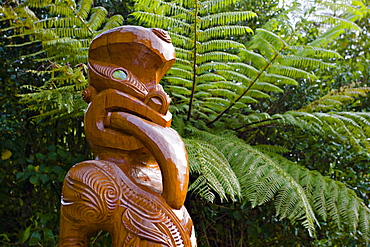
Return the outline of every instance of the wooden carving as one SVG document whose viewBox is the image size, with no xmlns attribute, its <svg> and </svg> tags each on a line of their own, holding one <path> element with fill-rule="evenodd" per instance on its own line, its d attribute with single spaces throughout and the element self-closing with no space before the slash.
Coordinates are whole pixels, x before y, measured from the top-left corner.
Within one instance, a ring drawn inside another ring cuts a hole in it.
<svg viewBox="0 0 370 247">
<path fill-rule="evenodd" d="M 183 143 L 177 132 L 170 128 L 172 115 L 168 112 L 170 99 L 158 83 L 175 61 L 174 48 L 167 33 L 159 29 L 149 29 L 133 26 L 123 26 L 105 32 L 95 38 L 91 44 L 89 52 L 89 86 L 83 93 L 83 97 L 89 104 L 85 117 L 85 128 L 86 136 L 95 156 L 95 160 L 85 161 L 73 166 L 66 176 L 63 187 L 59 246 L 89 246 L 89 240 L 94 233 L 100 230 L 106 230 L 112 235 L 113 247 L 196 246 L 192 222 L 184 206 L 189 178 L 187 156 Z"/>
</svg>

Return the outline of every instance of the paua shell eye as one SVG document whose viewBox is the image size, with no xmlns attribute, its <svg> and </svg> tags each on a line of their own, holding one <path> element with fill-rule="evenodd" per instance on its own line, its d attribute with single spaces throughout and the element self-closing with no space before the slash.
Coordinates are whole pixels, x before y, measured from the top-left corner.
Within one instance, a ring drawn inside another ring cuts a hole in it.
<svg viewBox="0 0 370 247">
<path fill-rule="evenodd" d="M 113 78 L 119 80 L 123 80 L 127 79 L 127 73 L 123 70 L 117 69 L 119 70 L 115 70 L 112 75 Z"/>
</svg>

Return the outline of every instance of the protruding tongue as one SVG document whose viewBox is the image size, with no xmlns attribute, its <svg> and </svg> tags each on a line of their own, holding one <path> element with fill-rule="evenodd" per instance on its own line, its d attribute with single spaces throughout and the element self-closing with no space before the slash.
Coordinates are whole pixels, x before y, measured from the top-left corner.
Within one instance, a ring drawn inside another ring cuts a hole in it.
<svg viewBox="0 0 370 247">
<path fill-rule="evenodd" d="M 162 195 L 170 206 L 175 209 L 179 209 L 183 206 L 188 188 L 189 176 L 189 172 L 187 160 L 187 155 L 183 141 L 176 131 L 168 127 L 163 127 L 128 113 L 122 112 L 113 112 L 108 115 L 105 125 L 117 129 L 133 136 L 139 140 L 152 154 L 158 163 L 161 169 L 163 185 L 163 191 Z"/>
</svg>

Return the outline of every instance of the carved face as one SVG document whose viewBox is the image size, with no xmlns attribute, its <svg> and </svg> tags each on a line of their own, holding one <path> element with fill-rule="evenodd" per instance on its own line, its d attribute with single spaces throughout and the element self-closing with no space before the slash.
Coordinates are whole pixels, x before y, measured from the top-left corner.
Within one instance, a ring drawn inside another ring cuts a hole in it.
<svg viewBox="0 0 370 247">
<path fill-rule="evenodd" d="M 170 100 L 158 83 L 165 73 L 171 68 L 175 61 L 175 53 L 168 34 L 162 30 L 158 29 L 149 29 L 133 26 L 125 26 L 110 30 L 95 38 L 91 44 L 89 52 L 89 70 L 90 84 L 100 91 L 110 88 L 124 92 L 139 99 L 160 113 L 165 115 L 168 109 Z"/>
</svg>

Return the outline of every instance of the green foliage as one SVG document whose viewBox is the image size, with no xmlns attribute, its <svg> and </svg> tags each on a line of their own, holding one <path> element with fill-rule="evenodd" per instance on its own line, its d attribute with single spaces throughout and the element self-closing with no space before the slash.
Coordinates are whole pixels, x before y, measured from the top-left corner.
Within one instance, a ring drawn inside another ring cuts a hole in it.
<svg viewBox="0 0 370 247">
<path fill-rule="evenodd" d="M 284 2 L 282 9 L 275 0 L 244 1 L 226 0 L 147 1 L 137 0 L 132 17 L 143 25 L 162 28 L 169 32 L 177 52 L 177 62 L 163 80 L 164 88 L 172 97 L 173 124 L 184 138 L 188 152 L 191 169 L 190 201 L 188 207 L 194 220 L 200 246 L 364 246 L 369 243 L 369 184 L 368 167 L 370 163 L 369 144 L 370 102 L 367 97 L 369 77 L 369 42 L 368 7 L 364 1 L 314 1 L 314 5 Z M 4 245 L 53 246 L 57 240 L 59 193 L 63 176 L 72 164 L 87 158 L 89 151 L 85 144 L 82 128 L 82 116 L 85 105 L 78 95 L 86 83 L 86 57 L 88 45 L 92 38 L 104 30 L 120 25 L 128 16 L 114 15 L 90 0 L 72 1 L 45 1 L 27 0 L 19 4 L 9 1 L 1 7 L 1 21 L 6 24 L 2 30 L 6 36 L 2 41 L 1 56 L 7 58 L 1 68 L 5 90 L 0 92 L 4 113 L 1 117 L 1 151 L 0 182 L 3 189 L 0 195 L 0 213 L 9 217 L 0 228 L 0 240 Z M 107 234 L 100 232 L 91 240 L 95 246 L 109 245 Z M 103 3 L 113 12 L 119 4 Z M 47 200 L 33 200 L 41 197 Z"/>
<path fill-rule="evenodd" d="M 122 15 L 115 15 L 108 18 L 106 9 L 102 7 L 93 7 L 93 1 L 89 0 L 73 1 L 35 1 L 29 0 L 15 6 L 9 5 L 0 7 L 3 14 L 0 21 L 10 21 L 10 26 L 4 30 L 12 30 L 12 34 L 6 38 L 14 40 L 17 36 L 27 37 L 28 42 L 24 42 L 8 45 L 8 47 L 21 47 L 40 43 L 42 48 L 21 57 L 25 59 L 29 58 L 45 63 L 36 70 L 32 69 L 27 71 L 37 77 L 42 78 L 42 83 L 33 83 L 22 86 L 31 93 L 20 95 L 23 103 L 29 105 L 28 110 L 36 112 L 35 120 L 79 116 L 83 116 L 83 110 L 86 106 L 79 94 L 87 86 L 86 74 L 87 76 L 87 55 L 89 44 L 94 37 L 102 32 L 121 25 L 123 21 Z M 48 15 L 41 15 L 40 19 L 32 9 L 43 12 L 47 11 Z"/>
</svg>

